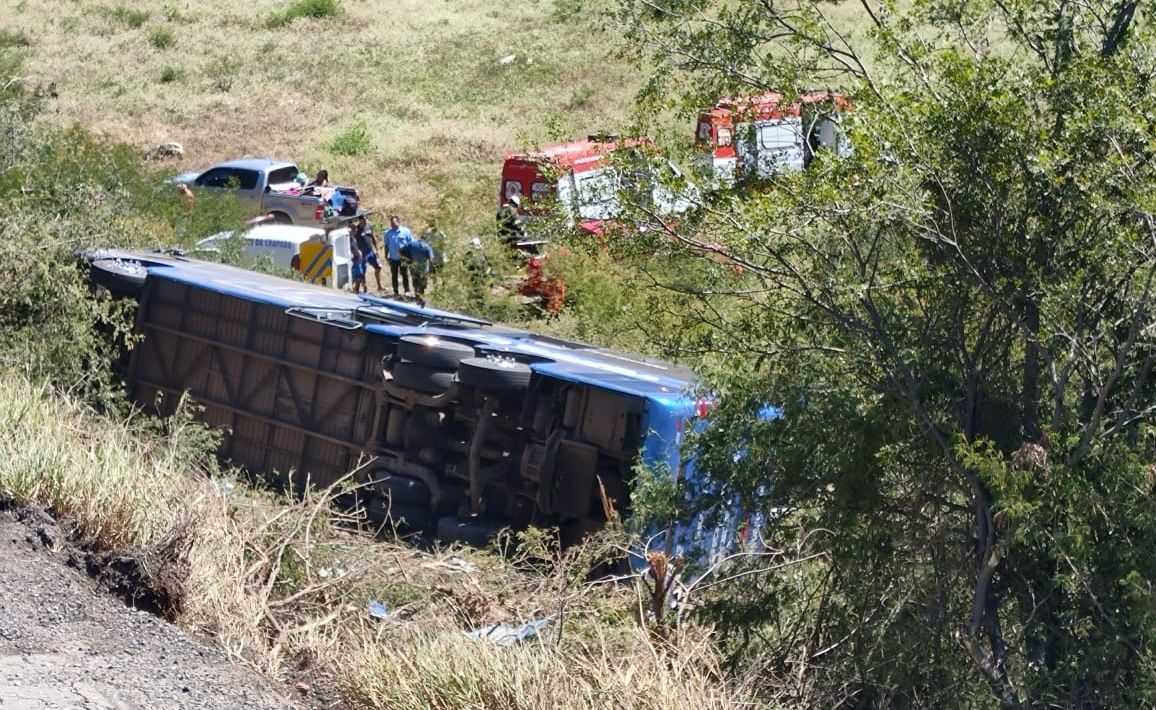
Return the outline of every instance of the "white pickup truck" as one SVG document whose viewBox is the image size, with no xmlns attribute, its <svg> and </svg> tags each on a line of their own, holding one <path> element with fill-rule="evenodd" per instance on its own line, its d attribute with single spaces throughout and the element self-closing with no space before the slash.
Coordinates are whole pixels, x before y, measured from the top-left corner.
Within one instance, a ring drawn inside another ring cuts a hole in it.
<svg viewBox="0 0 1156 710">
<path fill-rule="evenodd" d="M 195 191 L 203 190 L 231 192 L 241 203 L 254 205 L 257 214 L 269 215 L 271 221 L 279 224 L 322 225 L 328 221 L 326 207 L 332 207 L 334 212 L 343 217 L 361 213 L 357 189 L 350 187 L 305 188 L 298 180 L 299 168 L 293 163 L 263 158 L 247 158 L 218 164 L 203 172 L 184 173 L 171 179 L 174 183 L 186 185 Z"/>
</svg>

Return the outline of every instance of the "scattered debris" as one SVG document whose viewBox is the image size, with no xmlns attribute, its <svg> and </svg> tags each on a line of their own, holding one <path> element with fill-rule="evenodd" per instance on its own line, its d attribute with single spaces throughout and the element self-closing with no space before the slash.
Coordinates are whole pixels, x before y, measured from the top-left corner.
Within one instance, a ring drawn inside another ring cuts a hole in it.
<svg viewBox="0 0 1156 710">
<path fill-rule="evenodd" d="M 546 627 L 549 623 L 549 619 L 541 619 L 527 622 L 520 627 L 512 627 L 496 624 L 476 629 L 467 633 L 469 637 L 502 646 L 509 646 L 521 641 L 537 636 L 540 630 Z"/>
<path fill-rule="evenodd" d="M 385 619 L 389 616 L 390 610 L 383 602 L 376 600 L 367 600 L 367 610 L 371 617 L 378 619 Z"/>
<path fill-rule="evenodd" d="M 463 558 L 455 555 L 437 563 L 437 566 L 443 567 L 451 571 L 459 572 L 468 574 L 477 571 L 476 565 Z"/>
<path fill-rule="evenodd" d="M 512 54 L 503 57 L 498 60 L 498 66 L 508 66 L 512 65 L 516 62 L 517 56 L 516 54 Z"/>
<path fill-rule="evenodd" d="M 343 565 L 338 565 L 334 567 L 319 567 L 316 574 L 323 579 L 327 579 L 331 577 L 335 579 L 340 579 L 346 576 L 349 572 L 348 568 Z"/>
</svg>

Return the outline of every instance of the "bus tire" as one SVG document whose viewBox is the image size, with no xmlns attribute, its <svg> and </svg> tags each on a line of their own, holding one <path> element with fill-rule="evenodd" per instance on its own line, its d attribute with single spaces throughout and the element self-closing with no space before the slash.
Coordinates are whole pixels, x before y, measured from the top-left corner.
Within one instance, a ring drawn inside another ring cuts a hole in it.
<svg viewBox="0 0 1156 710">
<path fill-rule="evenodd" d="M 392 368 L 393 381 L 401 387 L 428 394 L 440 394 L 446 392 L 453 384 L 454 373 L 438 370 L 411 362 L 395 362 Z"/>
<path fill-rule="evenodd" d="M 458 371 L 458 381 L 480 389 L 498 392 L 519 392 L 525 390 L 529 385 L 532 372 L 528 365 L 510 360 L 498 360 L 474 357 L 461 360 Z"/>
<path fill-rule="evenodd" d="M 397 353 L 398 359 L 437 369 L 456 369 L 461 361 L 475 356 L 474 347 L 464 344 L 431 336 L 420 336 L 413 335 L 402 337 L 399 342 Z"/>
<path fill-rule="evenodd" d="M 364 504 L 367 518 L 374 524 L 379 526 L 394 527 L 402 531 L 415 531 L 424 530 L 430 525 L 430 513 L 428 508 L 411 505 L 392 504 L 382 496 L 374 496 Z"/>
<path fill-rule="evenodd" d="M 135 297 L 139 296 L 144 287 L 147 276 L 147 269 L 145 265 L 139 262 L 116 259 L 99 259 L 92 262 L 90 266 L 90 279 L 92 284 L 103 288 L 113 295 Z"/>
<path fill-rule="evenodd" d="M 424 482 L 414 478 L 384 472 L 382 476 L 375 481 L 375 486 L 379 494 L 386 498 L 395 505 L 406 506 L 428 506 L 431 498 L 430 490 Z"/>
</svg>

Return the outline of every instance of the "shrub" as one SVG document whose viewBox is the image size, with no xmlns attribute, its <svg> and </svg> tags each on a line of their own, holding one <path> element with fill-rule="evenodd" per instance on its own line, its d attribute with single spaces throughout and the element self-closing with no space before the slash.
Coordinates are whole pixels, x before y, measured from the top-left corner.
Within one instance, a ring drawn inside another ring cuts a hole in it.
<svg viewBox="0 0 1156 710">
<path fill-rule="evenodd" d="M 167 49 L 175 45 L 176 39 L 175 35 L 169 28 L 163 27 L 159 27 L 152 30 L 149 34 L 149 41 L 152 46 L 159 50 Z"/>
<path fill-rule="evenodd" d="M 335 17 L 341 14 L 342 10 L 338 0 L 297 0 L 280 12 L 271 13 L 266 20 L 266 24 L 269 28 L 274 29 L 286 26 L 299 18 L 323 19 Z"/>
<path fill-rule="evenodd" d="M 143 26 L 150 16 L 148 12 L 123 6 L 118 6 L 107 11 L 107 16 L 132 28 L 137 29 Z"/>
<path fill-rule="evenodd" d="M 160 83 L 171 83 L 183 80 L 185 76 L 185 71 L 182 66 L 165 66 L 160 75 Z"/>
<path fill-rule="evenodd" d="M 206 75 L 211 79 L 213 88 L 220 92 L 227 92 L 231 90 L 234 79 L 243 65 L 241 61 L 229 56 L 223 56 L 214 59 L 209 63 L 205 70 Z"/>
<path fill-rule="evenodd" d="M 335 155 L 352 157 L 366 154 L 372 151 L 375 146 L 364 122 L 360 120 L 343 130 L 335 136 L 329 145 L 329 151 Z"/>
</svg>

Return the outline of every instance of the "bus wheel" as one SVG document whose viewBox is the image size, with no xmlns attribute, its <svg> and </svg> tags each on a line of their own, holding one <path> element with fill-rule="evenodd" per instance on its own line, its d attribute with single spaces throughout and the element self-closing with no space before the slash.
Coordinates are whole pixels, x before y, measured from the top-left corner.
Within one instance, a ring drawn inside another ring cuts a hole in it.
<svg viewBox="0 0 1156 710">
<path fill-rule="evenodd" d="M 440 394 L 449 390 L 453 383 L 454 372 L 441 371 L 415 363 L 402 361 L 394 364 L 392 368 L 393 381 L 401 387 L 428 394 Z"/>
<path fill-rule="evenodd" d="M 499 392 L 520 392 L 529 386 L 532 371 L 526 364 L 508 360 L 496 360 L 476 357 L 462 360 L 458 370 L 458 377 L 461 382 L 481 389 Z"/>
<path fill-rule="evenodd" d="M 456 369 L 462 360 L 474 357 L 475 352 L 472 346 L 431 336 L 404 336 L 399 341 L 397 353 L 398 359 L 437 369 Z"/>
</svg>

